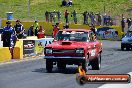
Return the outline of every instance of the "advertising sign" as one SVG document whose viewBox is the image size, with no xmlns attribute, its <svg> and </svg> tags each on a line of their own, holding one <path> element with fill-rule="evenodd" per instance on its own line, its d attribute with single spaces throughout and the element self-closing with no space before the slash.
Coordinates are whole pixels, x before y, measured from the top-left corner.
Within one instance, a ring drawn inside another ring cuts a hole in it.
<svg viewBox="0 0 132 88">
<path fill-rule="evenodd" d="M 35 40 L 35 54 L 38 55 L 43 55 L 44 53 L 44 47 L 48 44 L 52 43 L 53 39 L 54 38 L 47 38 L 43 39 Z"/>
<path fill-rule="evenodd" d="M 29 56 L 33 56 L 34 54 L 35 42 L 35 40 L 23 40 L 23 53 L 24 57 Z"/>
<path fill-rule="evenodd" d="M 103 39 L 107 39 L 118 40 L 119 39 L 118 30 L 117 32 L 114 28 L 106 27 L 101 27 L 103 28 L 98 28 L 97 31 L 97 37 Z"/>
</svg>

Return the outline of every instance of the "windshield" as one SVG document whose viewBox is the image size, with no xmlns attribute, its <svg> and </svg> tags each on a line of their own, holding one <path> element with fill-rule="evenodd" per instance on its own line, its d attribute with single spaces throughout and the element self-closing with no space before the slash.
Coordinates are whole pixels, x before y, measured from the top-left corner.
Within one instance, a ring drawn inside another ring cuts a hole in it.
<svg viewBox="0 0 132 88">
<path fill-rule="evenodd" d="M 87 32 L 83 32 L 71 31 L 59 31 L 57 35 L 56 40 L 60 41 L 61 40 L 71 41 L 75 41 L 84 42 L 88 40 L 88 33 Z"/>
<path fill-rule="evenodd" d="M 127 36 L 131 37 L 132 35 L 132 31 L 128 31 L 126 34 L 126 36 Z"/>
</svg>

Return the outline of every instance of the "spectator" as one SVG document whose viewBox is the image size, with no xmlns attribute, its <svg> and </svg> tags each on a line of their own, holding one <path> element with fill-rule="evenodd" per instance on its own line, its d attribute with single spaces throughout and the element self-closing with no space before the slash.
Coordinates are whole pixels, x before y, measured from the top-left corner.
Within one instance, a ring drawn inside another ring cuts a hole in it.
<svg viewBox="0 0 132 88">
<path fill-rule="evenodd" d="M 11 55 L 11 59 L 13 59 L 13 54 L 14 48 L 17 38 L 15 32 L 15 31 L 11 26 L 11 22 L 9 21 L 5 23 L 7 24 L 7 26 L 3 28 L 2 35 L 3 47 L 9 47 Z"/>
<path fill-rule="evenodd" d="M 73 2 L 72 4 L 72 0 L 69 0 L 68 5 L 68 6 L 72 6 Z"/>
<path fill-rule="evenodd" d="M 69 24 L 67 22 L 65 26 L 63 26 L 63 29 L 68 29 L 69 28 Z"/>
<path fill-rule="evenodd" d="M 66 9 L 64 16 L 65 15 L 66 24 L 67 23 L 69 23 L 68 19 L 69 13 Z"/>
<path fill-rule="evenodd" d="M 53 25 L 53 38 L 55 38 L 57 34 L 60 29 L 58 25 L 60 24 L 58 23 L 55 24 L 57 25 Z"/>
<path fill-rule="evenodd" d="M 101 26 L 102 18 L 100 13 L 98 14 L 97 15 L 97 25 Z"/>
<path fill-rule="evenodd" d="M 33 25 L 34 29 L 33 27 L 35 34 L 35 36 L 37 36 L 37 32 L 38 32 L 39 25 L 38 21 L 35 21 Z"/>
<path fill-rule="evenodd" d="M 74 9 L 73 14 L 74 23 L 77 24 L 77 14 L 76 16 L 77 13 Z"/>
<path fill-rule="evenodd" d="M 14 24 L 14 29 L 16 33 L 18 39 L 20 39 L 24 38 L 24 31 L 25 31 L 24 27 L 21 23 L 20 20 L 17 20 L 15 26 Z"/>
<path fill-rule="evenodd" d="M 44 38 L 45 36 L 45 31 L 41 25 L 40 28 L 38 31 L 38 36 L 36 37 L 40 38 Z"/>
<path fill-rule="evenodd" d="M 60 23 L 61 16 L 61 12 L 59 11 L 57 12 L 58 18 L 58 22 Z"/>
<path fill-rule="evenodd" d="M 90 30 L 96 35 L 97 30 L 93 24 L 92 26 L 89 27 L 91 27 Z"/>
<path fill-rule="evenodd" d="M 46 22 L 49 22 L 49 12 L 47 10 L 45 13 Z"/>
<path fill-rule="evenodd" d="M 34 36 L 34 32 L 33 31 L 34 26 L 32 24 L 28 31 L 28 36 Z"/>
<path fill-rule="evenodd" d="M 122 28 L 122 32 L 124 32 L 125 27 L 125 23 L 126 21 L 124 17 L 122 17 L 121 24 Z"/>
<path fill-rule="evenodd" d="M 103 17 L 103 25 L 106 25 L 107 21 L 107 17 L 106 12 Z"/>
<path fill-rule="evenodd" d="M 86 10 L 83 14 L 84 18 L 84 24 L 88 24 L 88 17 L 89 15 Z"/>
<path fill-rule="evenodd" d="M 62 6 L 67 6 L 67 4 L 66 0 L 62 0 Z"/>
<path fill-rule="evenodd" d="M 91 21 L 91 25 L 95 25 L 95 16 L 93 12 L 91 12 L 89 18 L 90 16 Z"/>
<path fill-rule="evenodd" d="M 131 27 L 132 23 L 132 19 L 131 18 L 127 18 L 128 29 Z"/>
<path fill-rule="evenodd" d="M 55 17 L 56 19 L 56 13 L 54 9 L 54 12 L 52 14 L 53 18 L 52 16 L 53 20 L 54 24 L 56 22 Z"/>
</svg>

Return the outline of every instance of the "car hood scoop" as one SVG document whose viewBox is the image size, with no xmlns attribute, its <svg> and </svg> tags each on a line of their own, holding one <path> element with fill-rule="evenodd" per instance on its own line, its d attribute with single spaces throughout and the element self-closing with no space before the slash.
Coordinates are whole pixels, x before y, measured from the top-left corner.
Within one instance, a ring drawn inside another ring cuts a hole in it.
<svg viewBox="0 0 132 88">
<path fill-rule="evenodd" d="M 61 45 L 71 45 L 73 43 L 69 41 L 63 41 L 62 40 Z"/>
</svg>

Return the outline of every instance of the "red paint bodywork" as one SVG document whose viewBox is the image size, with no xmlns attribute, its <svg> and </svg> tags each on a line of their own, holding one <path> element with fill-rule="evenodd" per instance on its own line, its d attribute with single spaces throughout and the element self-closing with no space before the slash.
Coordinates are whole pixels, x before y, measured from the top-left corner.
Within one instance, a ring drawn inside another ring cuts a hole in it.
<svg viewBox="0 0 132 88">
<path fill-rule="evenodd" d="M 44 48 L 51 48 L 57 50 L 61 50 L 60 52 L 60 53 L 45 54 L 45 56 L 57 56 L 55 57 L 59 56 L 63 57 L 67 56 L 76 57 L 86 57 L 88 54 L 89 60 L 91 60 L 97 57 L 99 53 L 100 54 L 102 51 L 101 42 L 98 41 L 98 40 L 91 42 L 92 41 L 86 42 L 71 41 L 57 41 L 55 40 L 52 42 L 53 43 L 48 45 Z M 92 30 L 78 29 L 67 29 L 63 30 L 59 30 L 62 31 L 71 31 L 84 32 L 88 32 L 88 35 L 91 31 Z M 74 52 L 72 52 L 72 50 L 76 50 L 78 48 L 82 48 L 84 49 L 84 53 L 82 54 L 78 54 Z M 93 52 L 94 54 L 93 50 L 95 50 L 95 55 L 92 55 Z M 65 52 L 68 50 L 70 51 L 71 49 L 71 52 L 67 53 L 69 52 Z M 63 53 L 61 53 L 62 50 Z"/>
</svg>

